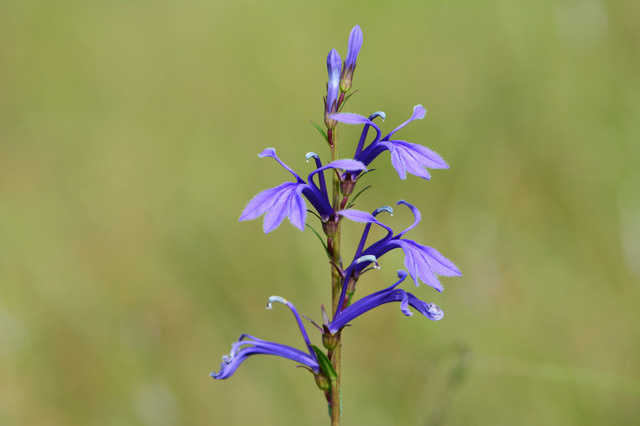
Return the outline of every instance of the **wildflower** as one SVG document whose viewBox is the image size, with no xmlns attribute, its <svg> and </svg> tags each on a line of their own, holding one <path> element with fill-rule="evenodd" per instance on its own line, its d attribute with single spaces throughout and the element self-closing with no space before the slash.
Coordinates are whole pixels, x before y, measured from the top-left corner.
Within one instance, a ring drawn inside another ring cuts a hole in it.
<svg viewBox="0 0 640 426">
<path fill-rule="evenodd" d="M 338 313 L 332 322 L 325 325 L 329 332 L 333 334 L 339 331 L 351 321 L 368 311 L 386 303 L 397 302 L 401 302 L 400 307 L 403 313 L 407 316 L 412 316 L 413 312 L 409 308 L 410 305 L 426 317 L 434 321 L 438 321 L 444 317 L 444 312 L 436 305 L 432 303 L 427 303 L 419 299 L 414 295 L 396 287 L 406 278 L 407 273 L 401 269 L 398 273 L 399 280 L 388 288 L 371 294 L 355 302 L 345 309 Z"/>
<path fill-rule="evenodd" d="M 389 212 L 394 211 L 389 207 L 379 208 L 372 214 L 356 210 L 345 209 L 339 212 L 340 215 L 353 221 L 367 224 L 355 253 L 354 260 L 345 271 L 345 281 L 348 285 L 343 286 L 341 301 L 337 306 L 342 306 L 348 286 L 352 286 L 348 291 L 353 291 L 353 287 L 360 274 L 372 263 L 390 250 L 401 247 L 405 255 L 404 264 L 417 287 L 419 284 L 419 280 L 441 292 L 443 288 L 436 275 L 448 276 L 462 276 L 456 265 L 433 248 L 419 244 L 414 241 L 402 238 L 404 234 L 415 227 L 421 221 L 421 215 L 418 209 L 405 201 L 399 201 L 398 204 L 407 205 L 414 215 L 414 222 L 403 231 L 398 234 L 394 235 L 392 229 L 378 221 L 375 216 L 384 211 Z M 384 228 L 387 232 L 386 236 L 364 249 L 365 243 L 372 224 L 376 224 Z"/>
<path fill-rule="evenodd" d="M 308 183 L 277 157 L 274 148 L 268 148 L 259 154 L 259 157 L 272 157 L 296 178 L 296 182 L 286 182 L 276 187 L 265 190 L 256 195 L 248 204 L 244 210 L 239 220 L 241 221 L 253 219 L 265 214 L 263 226 L 264 232 L 268 233 L 279 226 L 286 216 L 290 222 L 300 230 L 304 230 L 307 208 L 303 196 L 313 205 L 321 219 L 325 221 L 335 214 L 328 197 L 326 185 L 324 180 L 323 171 L 329 169 L 339 169 L 351 171 L 367 171 L 366 167 L 358 161 L 349 159 L 333 161 L 323 167 L 318 156 L 313 153 L 308 154 L 307 159 L 312 157 L 316 158 L 317 169 L 308 175 Z M 312 179 L 317 173 L 319 185 Z"/>
<path fill-rule="evenodd" d="M 355 153 L 354 158 L 367 166 L 379 155 L 386 150 L 390 151 L 392 164 L 401 179 L 406 179 L 407 172 L 428 180 L 430 175 L 426 168 L 439 169 L 445 169 L 449 168 L 446 162 L 435 152 L 421 145 L 399 140 L 391 140 L 392 135 L 412 121 L 424 118 L 426 111 L 420 104 L 414 107 L 412 117 L 382 138 L 380 129 L 372 120 L 380 115 L 384 120 L 384 113 L 376 112 L 368 118 L 357 114 L 349 113 L 342 113 L 334 114 L 330 118 L 336 121 L 348 124 L 365 124 Z M 376 138 L 364 149 L 364 143 L 368 133 L 369 127 L 373 127 L 376 132 Z"/>
<path fill-rule="evenodd" d="M 352 30 L 349 37 L 347 57 L 343 65 L 340 80 L 340 90 L 343 92 L 348 92 L 351 88 L 354 70 L 355 70 L 357 57 L 362 45 L 363 39 L 363 35 L 360 27 L 357 24 Z"/>
<path fill-rule="evenodd" d="M 307 347 L 308 353 L 292 347 L 283 344 L 262 340 L 247 334 L 242 334 L 238 340 L 232 344 L 232 348 L 229 355 L 225 355 L 221 364 L 220 371 L 211 373 L 211 376 L 215 379 L 224 379 L 229 378 L 248 357 L 259 354 L 280 356 L 297 362 L 317 375 L 320 370 L 317 356 L 311 345 L 309 338 L 303 325 L 300 316 L 292 303 L 278 296 L 273 296 L 269 298 L 267 309 L 271 309 L 273 302 L 281 303 L 287 305 L 296 319 L 297 323 Z"/>
</svg>

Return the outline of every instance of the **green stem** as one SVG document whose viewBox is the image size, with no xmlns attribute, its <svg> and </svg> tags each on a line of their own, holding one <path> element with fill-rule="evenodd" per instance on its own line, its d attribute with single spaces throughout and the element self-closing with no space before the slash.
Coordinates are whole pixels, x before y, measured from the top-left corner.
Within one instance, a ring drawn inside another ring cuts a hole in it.
<svg viewBox="0 0 640 426">
<path fill-rule="evenodd" d="M 341 336 L 337 333 L 337 344 L 328 354 L 337 375 L 336 380 L 331 382 L 331 426 L 337 426 L 340 424 L 341 407 L 340 395 L 341 389 L 340 385 L 341 381 Z M 337 311 L 338 304 L 343 283 L 340 271 L 342 270 L 342 262 L 340 250 L 340 223 L 339 221 L 335 234 L 327 241 L 331 240 L 331 249 L 332 263 L 336 266 L 331 268 L 332 292 L 332 314 Z M 338 160 L 338 140 L 337 127 L 328 132 L 332 161 Z M 338 176 L 334 173 L 333 178 L 333 197 L 332 202 L 334 211 L 340 211 L 340 184 Z"/>
</svg>

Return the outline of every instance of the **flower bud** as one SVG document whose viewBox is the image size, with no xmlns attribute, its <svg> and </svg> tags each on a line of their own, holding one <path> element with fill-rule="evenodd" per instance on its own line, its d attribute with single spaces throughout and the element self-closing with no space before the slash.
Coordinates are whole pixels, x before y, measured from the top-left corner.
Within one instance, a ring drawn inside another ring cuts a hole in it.
<svg viewBox="0 0 640 426">
<path fill-rule="evenodd" d="M 350 34 L 348 48 L 348 53 L 342 71 L 340 82 L 340 89 L 342 92 L 346 92 L 350 90 L 352 83 L 353 75 L 356 65 L 357 57 L 363 42 L 363 35 L 360 27 L 357 24 L 352 30 Z"/>
<path fill-rule="evenodd" d="M 329 118 L 329 116 L 337 112 L 337 106 L 339 90 L 341 67 L 342 63 L 338 52 L 333 48 L 328 55 L 327 60 L 328 81 L 327 86 L 327 95 L 325 99 L 325 116 L 324 114 L 325 124 L 328 129 L 333 129 L 338 124 L 335 120 Z"/>
</svg>

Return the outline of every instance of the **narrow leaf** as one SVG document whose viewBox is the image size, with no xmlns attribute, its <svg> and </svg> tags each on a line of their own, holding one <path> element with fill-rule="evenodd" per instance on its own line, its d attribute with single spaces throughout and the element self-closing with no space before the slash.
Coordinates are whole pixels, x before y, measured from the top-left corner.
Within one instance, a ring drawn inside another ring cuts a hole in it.
<svg viewBox="0 0 640 426">
<path fill-rule="evenodd" d="M 317 356 L 319 363 L 321 369 L 331 381 L 337 380 L 337 375 L 334 368 L 326 354 L 319 348 L 315 345 L 311 345 L 313 349 Z"/>
<path fill-rule="evenodd" d="M 328 249 L 326 244 L 322 238 L 319 234 L 312 226 L 307 223 L 306 222 L 306 226 L 317 236 L 324 248 L 325 252 L 331 261 L 331 257 L 329 254 Z"/>
<path fill-rule="evenodd" d="M 341 112 L 348 99 L 359 91 L 355 90 L 355 91 L 351 93 L 346 96 L 341 104 L 339 109 L 338 112 Z"/>
<path fill-rule="evenodd" d="M 326 141 L 328 142 L 328 137 L 324 131 L 319 125 L 312 121 L 310 121 L 317 130 L 318 130 L 325 140 Z"/>
<path fill-rule="evenodd" d="M 371 185 L 369 185 L 358 192 L 350 201 L 352 203 L 354 203 L 357 198 L 365 191 L 370 188 L 371 188 Z"/>
</svg>

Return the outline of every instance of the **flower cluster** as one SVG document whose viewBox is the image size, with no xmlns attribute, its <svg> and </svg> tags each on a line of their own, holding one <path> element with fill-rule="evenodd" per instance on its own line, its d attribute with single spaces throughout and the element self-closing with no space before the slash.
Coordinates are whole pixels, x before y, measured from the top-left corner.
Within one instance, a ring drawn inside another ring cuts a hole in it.
<svg viewBox="0 0 640 426">
<path fill-rule="evenodd" d="M 308 163 L 312 158 L 316 168 L 304 179 L 276 155 L 275 148 L 266 148 L 258 157 L 271 157 L 293 176 L 294 180 L 260 192 L 248 204 L 240 216 L 241 221 L 254 219 L 264 214 L 263 228 L 265 233 L 273 232 L 287 217 L 293 226 L 301 230 L 307 226 L 320 236 L 307 221 L 307 212 L 311 211 L 319 221 L 327 239 L 323 244 L 334 272 L 334 306 L 330 317 L 322 307 L 323 319 L 319 324 L 306 317 L 321 334 L 327 354 L 312 344 L 298 312 L 292 303 L 281 297 L 273 296 L 269 298 L 268 309 L 275 303 L 285 304 L 294 315 L 304 341 L 306 351 L 243 334 L 233 345 L 230 354 L 224 357 L 219 371 L 211 374 L 214 379 L 227 379 L 250 356 L 255 354 L 274 355 L 293 360 L 311 372 L 322 390 L 329 392 L 329 381 L 334 380 L 336 373 L 331 366 L 334 346 L 331 342 L 353 320 L 376 307 L 392 302 L 400 302 L 401 311 L 408 316 L 413 314 L 410 307 L 427 318 L 437 322 L 445 315 L 437 305 L 423 301 L 398 287 L 409 275 L 417 287 L 420 281 L 440 292 L 443 288 L 438 276 L 450 277 L 462 275 L 457 266 L 435 249 L 404 237 L 406 233 L 417 226 L 421 219 L 419 209 L 405 201 L 398 201 L 398 205 L 406 206 L 414 216 L 413 224 L 400 232 L 396 232 L 377 218 L 382 212 L 393 213 L 393 208 L 385 206 L 370 213 L 351 208 L 356 197 L 350 198 L 360 177 L 367 173 L 369 165 L 383 152 L 389 151 L 392 165 L 400 179 L 406 179 L 407 173 L 430 180 L 429 169 L 445 169 L 449 166 L 437 153 L 424 146 L 397 139 L 396 134 L 411 122 L 425 117 L 427 111 L 420 105 L 414 106 L 412 116 L 383 137 L 375 118 L 385 119 L 384 112 L 376 112 L 368 116 L 341 112 L 345 103 L 353 93 L 348 94 L 351 88 L 357 59 L 363 39 L 360 27 L 356 25 L 350 33 L 347 57 L 343 63 L 336 49 L 331 50 L 327 58 L 328 79 L 326 96 L 324 100 L 324 122 L 327 132 L 316 125 L 332 150 L 332 161 L 323 164 L 319 155 L 310 151 L 306 156 Z M 359 278 L 366 272 L 379 266 L 380 257 L 393 249 L 400 249 L 404 254 L 404 269 L 398 272 L 398 281 L 388 287 L 355 300 L 354 295 Z M 334 239 L 343 218 L 364 224 L 364 229 L 351 263 L 342 266 L 341 257 L 336 256 L 337 247 Z M 336 159 L 337 148 L 334 130 L 339 123 L 364 126 L 352 158 Z M 368 245 L 369 233 L 373 225 L 383 228 L 387 235 Z M 326 172 L 330 173 L 334 183 L 332 194 L 327 179 Z M 371 128 L 376 135 L 366 144 Z"/>
</svg>

